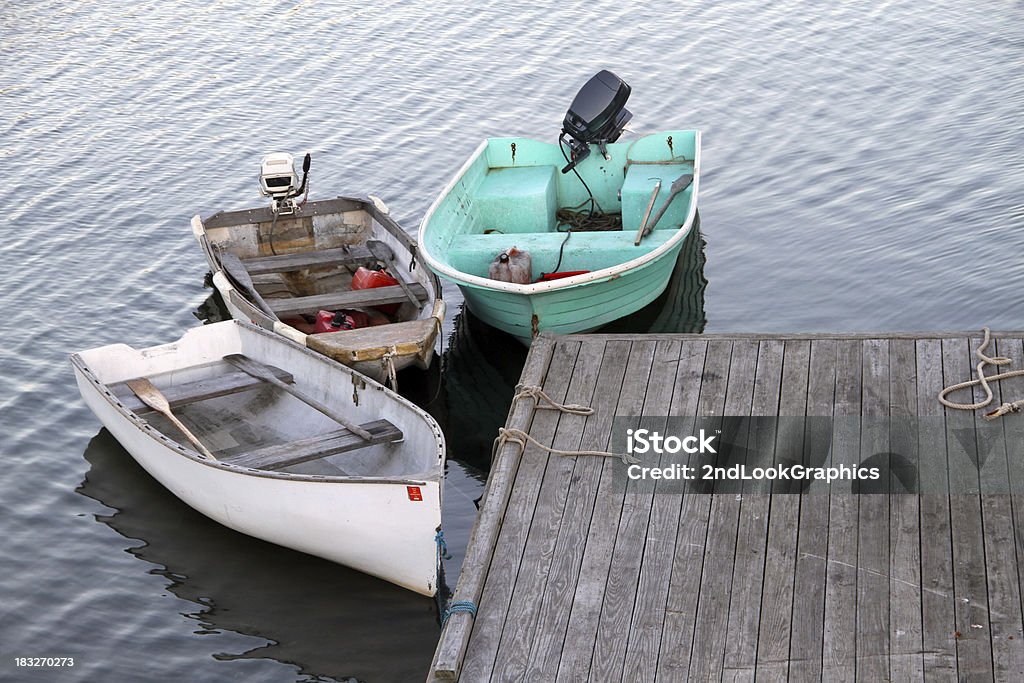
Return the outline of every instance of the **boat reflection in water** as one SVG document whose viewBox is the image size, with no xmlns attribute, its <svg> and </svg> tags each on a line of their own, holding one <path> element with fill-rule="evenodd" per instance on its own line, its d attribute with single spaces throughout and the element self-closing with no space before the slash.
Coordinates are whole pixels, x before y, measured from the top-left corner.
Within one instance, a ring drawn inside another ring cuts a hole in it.
<svg viewBox="0 0 1024 683">
<path fill-rule="evenodd" d="M 198 636 L 225 630 L 267 640 L 264 646 L 236 654 L 215 654 L 216 660 L 267 659 L 296 666 L 302 674 L 321 680 L 412 680 L 421 678 L 431 659 L 438 635 L 438 613 L 435 601 L 342 566 L 258 540 L 221 526 L 185 505 L 149 476 L 104 429 L 90 441 L 84 456 L 91 466 L 77 492 L 115 510 L 112 514 L 96 518 L 126 538 L 143 542 L 127 549 L 133 556 L 159 567 L 148 571 L 166 577 L 169 592 L 198 606 L 185 616 L 196 620 Z"/>
<path fill-rule="evenodd" d="M 431 411 L 444 428 L 450 460 L 457 459 L 483 469 L 489 468 L 492 443 L 499 427 L 504 424 L 528 350 L 515 338 L 483 323 L 464 306 L 456 320 L 442 364 L 444 412 Z M 602 327 L 596 332 L 634 334 L 657 333 L 701 333 L 705 326 L 704 295 L 707 283 L 704 275 L 705 255 L 698 214 L 693 228 L 685 241 L 666 290 L 652 303 L 629 316 Z"/>
</svg>

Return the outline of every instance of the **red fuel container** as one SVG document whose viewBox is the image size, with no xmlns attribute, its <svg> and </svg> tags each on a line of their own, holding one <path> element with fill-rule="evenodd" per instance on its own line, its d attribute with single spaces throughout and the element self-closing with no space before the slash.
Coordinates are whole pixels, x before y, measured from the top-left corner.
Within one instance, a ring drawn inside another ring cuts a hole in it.
<svg viewBox="0 0 1024 683">
<path fill-rule="evenodd" d="M 383 270 L 374 270 L 363 267 L 359 267 L 353 276 L 352 283 L 352 289 L 357 290 L 393 286 L 398 286 L 398 281 Z M 388 304 L 375 307 L 380 311 L 392 315 L 397 311 L 401 304 Z"/>
</svg>

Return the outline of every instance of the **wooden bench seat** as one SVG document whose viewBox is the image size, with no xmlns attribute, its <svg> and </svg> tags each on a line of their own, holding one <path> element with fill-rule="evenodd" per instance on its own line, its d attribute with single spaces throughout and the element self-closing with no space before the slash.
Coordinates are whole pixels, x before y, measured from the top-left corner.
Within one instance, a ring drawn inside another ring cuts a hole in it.
<svg viewBox="0 0 1024 683">
<path fill-rule="evenodd" d="M 369 441 L 344 428 L 300 440 L 245 452 L 225 459 L 229 464 L 255 469 L 272 471 L 341 453 L 355 450 L 372 445 L 400 440 L 403 436 L 402 431 L 389 421 L 383 419 L 359 425 L 373 436 Z"/>
<path fill-rule="evenodd" d="M 273 299 L 267 301 L 278 318 L 307 313 L 314 314 L 320 310 L 337 310 L 349 308 L 355 308 L 405 302 L 409 299 L 399 285 L 392 286 L 339 292 L 301 297 Z M 420 284 L 414 283 L 409 286 L 420 302 L 427 301 L 427 290 Z"/>
<path fill-rule="evenodd" d="M 242 259 L 243 264 L 250 275 L 258 275 L 272 273 L 295 271 L 307 268 L 341 265 L 366 265 L 376 263 L 377 259 L 373 256 L 367 247 L 362 245 L 346 248 L 335 248 L 299 253 L 295 253 Z"/>
<path fill-rule="evenodd" d="M 179 407 L 214 398 L 253 389 L 268 385 L 257 378 L 238 370 L 234 370 L 215 377 L 159 389 L 165 397 L 172 410 Z M 139 399 L 126 384 L 122 382 L 109 386 L 110 391 L 130 410 L 139 416 L 154 410 Z M 295 380 L 291 374 L 279 368 L 267 366 L 282 381 L 291 383 Z"/>
</svg>

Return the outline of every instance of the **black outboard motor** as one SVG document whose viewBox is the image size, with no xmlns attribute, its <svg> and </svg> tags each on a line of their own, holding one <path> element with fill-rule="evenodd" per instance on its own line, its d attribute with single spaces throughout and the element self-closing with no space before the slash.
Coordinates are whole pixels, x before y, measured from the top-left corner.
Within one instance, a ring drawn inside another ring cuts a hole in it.
<svg viewBox="0 0 1024 683">
<path fill-rule="evenodd" d="M 560 144 L 567 143 L 573 157 L 561 173 L 567 173 L 590 154 L 590 144 L 597 144 L 602 154 L 607 155 L 606 144 L 617 141 L 632 114 L 624 108 L 631 91 L 630 86 L 610 71 L 602 70 L 590 79 L 578 92 L 564 118 Z M 565 135 L 572 139 L 566 143 Z"/>
</svg>

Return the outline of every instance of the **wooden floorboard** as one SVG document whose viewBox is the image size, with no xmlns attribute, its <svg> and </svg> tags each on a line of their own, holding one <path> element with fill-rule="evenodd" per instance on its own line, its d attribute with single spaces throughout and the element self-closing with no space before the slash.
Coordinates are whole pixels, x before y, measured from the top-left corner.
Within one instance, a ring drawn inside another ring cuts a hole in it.
<svg viewBox="0 0 1024 683">
<path fill-rule="evenodd" d="M 829 499 L 826 484 L 816 488 L 813 483 L 801 500 L 794 586 L 793 613 L 789 646 L 790 676 L 795 680 L 821 680 L 825 593 L 821 588 L 825 585 L 829 530 Z M 830 424 L 833 416 L 837 348 L 835 340 L 815 340 L 811 342 L 806 415 L 812 418 L 827 418 Z M 808 420 L 805 436 L 805 453 L 823 466 L 832 465 L 829 435 L 819 428 L 820 421 Z"/>
<path fill-rule="evenodd" d="M 980 505 L 979 458 L 974 432 L 975 418 L 969 411 L 947 410 L 946 423 L 947 460 L 950 472 L 950 504 L 953 557 L 955 632 L 958 674 L 961 680 L 990 680 L 993 676 L 993 667 L 987 587 L 986 583 L 983 530 Z M 970 379 L 972 366 L 968 339 L 944 339 L 942 343 L 943 367 L 943 383 L 947 386 Z"/>
<path fill-rule="evenodd" d="M 935 399 L 943 387 L 942 354 L 941 339 L 920 339 L 915 342 L 918 386 L 918 416 L 921 421 L 930 423 L 931 429 L 922 429 L 919 434 L 920 533 L 923 542 L 921 546 L 922 654 L 924 668 L 930 679 L 957 681 L 955 608 L 953 602 L 952 543 L 947 446 L 945 440 L 945 410 Z"/>
<path fill-rule="evenodd" d="M 764 574 L 768 524 L 769 494 L 757 490 L 757 485 L 743 482 L 738 520 L 731 593 L 728 614 L 728 623 L 723 672 L 729 679 L 752 681 L 756 667 L 758 631 Z M 773 340 L 759 341 L 752 402 L 750 411 L 751 417 L 777 414 L 782 373 L 784 342 Z M 744 436 L 749 449 L 744 462 L 752 466 L 760 463 L 750 454 L 754 451 L 766 450 L 767 444 L 775 441 L 775 432 L 770 422 L 755 423 Z"/>
<path fill-rule="evenodd" d="M 889 405 L 890 424 L 889 445 L 894 458 L 905 458 L 906 466 L 902 471 L 903 462 L 894 463 L 894 469 L 889 476 L 890 497 L 889 520 L 890 533 L 888 550 L 890 578 L 889 585 L 889 680 L 922 681 L 924 677 L 922 633 L 921 529 L 917 477 L 909 476 L 910 467 L 919 467 L 917 431 L 914 420 L 918 405 L 917 352 L 914 340 L 890 340 Z M 901 479 L 900 472 L 907 472 Z"/>
<path fill-rule="evenodd" d="M 699 492 L 700 487 L 689 481 L 681 503 L 680 521 L 675 544 L 676 552 L 672 560 L 664 626 L 656 675 L 658 679 L 685 680 L 688 674 L 690 661 L 689 654 L 693 646 L 696 612 L 703 573 L 711 495 Z M 697 395 L 696 413 L 698 417 L 722 415 L 730 367 L 733 341 L 715 340 L 709 343 L 698 394 L 696 385 L 690 388 Z M 691 457 L 688 461 L 690 465 L 699 464 L 699 458 Z"/>
<path fill-rule="evenodd" d="M 623 494 L 616 492 L 613 480 L 614 464 L 604 458 L 595 505 L 571 607 L 556 680 L 575 681 L 587 680 L 590 674 L 596 636 L 614 543 L 613 530 L 617 527 L 622 508 Z M 624 382 L 621 387 L 617 414 L 624 416 L 637 415 L 642 409 L 648 379 L 652 368 L 655 346 L 653 342 L 632 342 L 627 364 Z M 607 416 L 601 416 L 602 423 L 611 428 Z"/>
<path fill-rule="evenodd" d="M 499 534 L 480 601 L 480 609 L 473 628 L 462 674 L 469 681 L 483 681 L 490 679 L 502 634 L 507 623 L 508 610 L 528 535 L 547 461 L 547 454 L 531 445 L 523 451 Z M 573 344 L 557 344 L 554 350 L 550 370 L 544 380 L 543 387 L 554 400 L 563 402 L 580 346 L 578 342 Z M 558 422 L 558 413 L 550 410 L 540 410 L 535 412 L 529 433 L 542 442 L 550 443 Z"/>
<path fill-rule="evenodd" d="M 722 677 L 724 664 L 737 544 L 737 533 L 742 494 L 716 482 L 710 509 L 707 547 L 704 560 L 704 578 L 701 583 L 696 616 L 693 643 L 690 653 L 690 676 L 696 680 L 716 680 Z M 731 416 L 747 416 L 751 414 L 759 345 L 753 340 L 741 340 L 733 343 L 728 383 L 723 414 Z M 742 441 L 741 447 L 747 446 L 745 433 L 736 435 L 734 442 Z"/>
<path fill-rule="evenodd" d="M 501 681 L 522 679 L 528 664 L 528 656 L 536 633 L 541 604 L 533 598 L 545 592 L 568 490 L 564 483 L 571 478 L 575 458 L 537 453 L 538 460 L 547 460 L 543 478 L 539 483 L 539 490 L 506 618 L 506 623 L 515 626 L 503 630 L 496 657 L 496 665 L 491 676 L 493 680 Z M 604 349 L 603 344 L 581 343 L 564 398 L 566 403 L 592 406 Z M 557 422 L 553 437 L 542 441 L 559 450 L 579 450 L 586 416 L 547 410 Z M 612 364 L 620 359 L 608 356 L 607 363 Z M 533 486 L 532 479 L 526 485 Z"/>
<path fill-rule="evenodd" d="M 558 532 L 546 589 L 541 600 L 538 621 L 527 663 L 526 680 L 553 680 L 557 675 L 587 538 L 597 498 L 602 470 L 606 463 L 604 458 L 585 457 L 575 459 L 573 472 L 568 484 L 567 498 Z M 625 386 L 627 363 L 631 346 L 629 342 L 614 341 L 607 344 L 598 380 L 600 386 Z M 601 419 L 587 419 L 579 447 L 586 450 L 608 450 L 610 434 Z M 596 393 L 592 406 L 597 417 L 618 413 L 619 392 L 600 391 Z M 639 387 L 640 376 L 628 379 Z"/>
<path fill-rule="evenodd" d="M 558 450 L 622 451 L 626 427 L 663 431 L 703 429 L 717 438 L 718 453 L 644 455 L 642 467 L 699 466 L 879 468 L 879 480 L 822 482 L 701 480 L 628 482 L 618 458 L 552 455 L 531 445 L 518 455 L 510 444 L 500 448 L 481 513 L 455 595 L 477 601 L 477 617 L 458 612 L 444 628 L 429 679 L 474 681 L 877 680 L 1024 680 L 1024 413 L 985 423 L 980 411 L 945 409 L 935 400 L 943 387 L 971 378 L 981 335 L 938 333 L 879 335 L 606 335 L 542 336 L 523 371 L 557 401 L 587 404 L 596 410 L 590 417 L 514 405 L 508 422 Z M 1024 334 L 999 334 L 986 353 L 1011 357 L 1013 365 L 988 371 L 1024 368 Z M 1024 398 L 1024 377 L 993 384 L 994 404 Z M 986 397 L 977 387 L 949 396 L 966 404 Z"/>
</svg>

